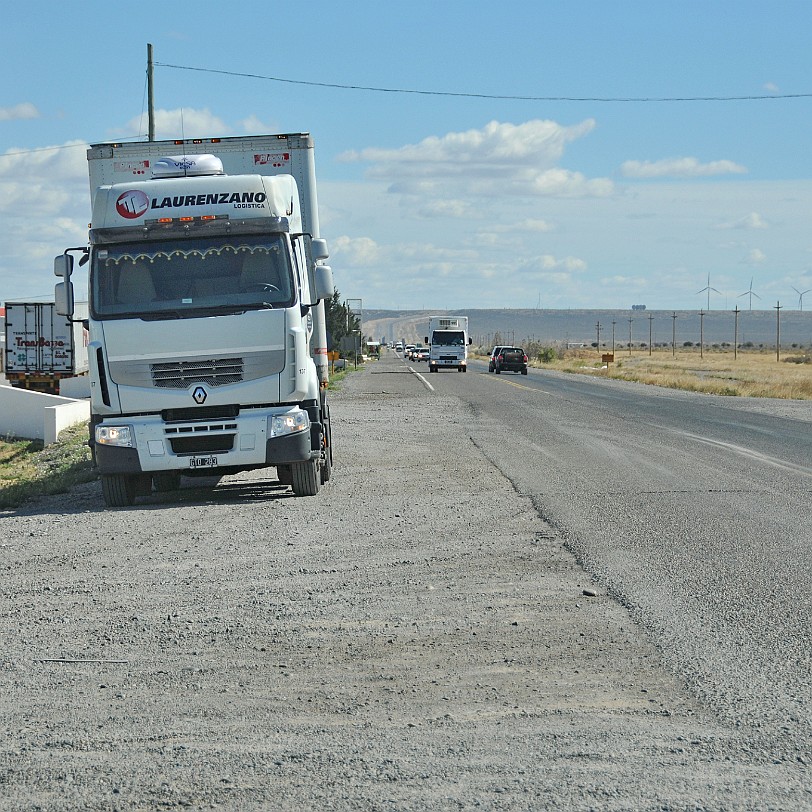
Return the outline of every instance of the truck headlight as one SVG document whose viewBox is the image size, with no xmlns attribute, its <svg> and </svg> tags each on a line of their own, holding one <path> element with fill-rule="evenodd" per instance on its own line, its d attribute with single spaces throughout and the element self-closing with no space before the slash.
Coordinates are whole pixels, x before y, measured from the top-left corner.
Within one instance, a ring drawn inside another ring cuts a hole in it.
<svg viewBox="0 0 812 812">
<path fill-rule="evenodd" d="M 310 421 L 306 411 L 296 409 L 281 415 L 273 416 L 269 418 L 269 437 L 277 437 L 300 433 L 309 430 L 310 426 Z"/>
<path fill-rule="evenodd" d="M 134 447 L 133 432 L 131 426 L 108 426 L 98 425 L 95 429 L 95 440 L 98 444 L 122 447 Z"/>
</svg>

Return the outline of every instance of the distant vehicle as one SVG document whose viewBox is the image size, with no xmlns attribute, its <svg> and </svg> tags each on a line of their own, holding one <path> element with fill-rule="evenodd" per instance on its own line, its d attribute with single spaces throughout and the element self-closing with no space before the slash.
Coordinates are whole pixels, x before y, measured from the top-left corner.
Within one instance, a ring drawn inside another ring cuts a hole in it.
<svg viewBox="0 0 812 812">
<path fill-rule="evenodd" d="M 516 347 L 502 347 L 495 360 L 495 373 L 499 374 L 504 371 L 510 371 L 527 375 L 528 373 L 528 357 L 522 348 Z"/>
<path fill-rule="evenodd" d="M 402 353 L 404 349 L 404 344 L 400 341 L 399 341 L 394 344 L 394 348 L 396 352 L 401 353 Z"/>
<path fill-rule="evenodd" d="M 454 316 L 452 317 L 431 317 L 429 325 L 429 334 L 424 340 L 429 344 L 430 352 L 428 361 L 430 373 L 436 372 L 443 368 L 455 368 L 460 372 L 467 372 L 467 356 L 468 346 L 473 342 L 468 333 L 468 316 Z"/>
<path fill-rule="evenodd" d="M 493 347 L 489 358 L 488 372 L 495 372 L 496 363 L 496 359 L 503 348 L 503 345 L 497 345 Z"/>
<path fill-rule="evenodd" d="M 407 359 L 411 359 L 411 355 L 416 345 L 412 344 L 407 344 L 404 351 L 404 355 Z"/>
<path fill-rule="evenodd" d="M 12 386 L 58 395 L 61 379 L 88 374 L 88 332 L 86 322 L 88 311 L 86 302 L 75 302 L 76 318 L 72 319 L 59 315 L 54 302 L 6 302 L 4 364 L 6 377 Z"/>
<path fill-rule="evenodd" d="M 430 352 L 430 348 L 421 346 L 416 348 L 413 353 L 413 360 L 418 362 L 423 361 L 428 361 Z"/>
</svg>

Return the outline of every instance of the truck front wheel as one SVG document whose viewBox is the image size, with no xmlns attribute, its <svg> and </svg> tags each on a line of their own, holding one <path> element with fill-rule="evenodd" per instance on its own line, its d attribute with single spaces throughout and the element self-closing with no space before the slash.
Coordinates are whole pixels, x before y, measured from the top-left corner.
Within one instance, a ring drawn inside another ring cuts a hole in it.
<svg viewBox="0 0 812 812">
<path fill-rule="evenodd" d="M 306 496 L 314 496 L 318 493 L 320 486 L 320 474 L 319 467 L 316 460 L 312 459 L 302 463 L 295 463 L 290 466 L 291 472 L 291 485 L 294 493 L 297 497 Z"/>
<path fill-rule="evenodd" d="M 148 492 L 149 484 L 145 483 L 140 475 L 114 474 L 103 474 L 101 477 L 102 491 L 105 503 L 109 507 L 127 507 L 133 505 L 136 497 Z"/>
</svg>

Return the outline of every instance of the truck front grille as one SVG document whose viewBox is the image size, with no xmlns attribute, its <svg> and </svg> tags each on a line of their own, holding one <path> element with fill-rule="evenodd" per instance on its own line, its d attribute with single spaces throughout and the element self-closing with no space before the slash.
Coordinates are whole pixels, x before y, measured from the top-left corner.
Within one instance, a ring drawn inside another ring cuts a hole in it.
<svg viewBox="0 0 812 812">
<path fill-rule="evenodd" d="M 243 381 L 244 367 L 243 358 L 222 358 L 216 359 L 193 361 L 182 361 L 150 364 L 150 369 L 153 385 L 160 388 L 184 389 L 195 383 L 204 383 L 214 387 Z"/>
<path fill-rule="evenodd" d="M 203 434 L 205 435 L 182 436 L 169 437 L 169 442 L 174 454 L 182 455 L 204 453 L 227 452 L 233 449 L 235 434 Z"/>
</svg>

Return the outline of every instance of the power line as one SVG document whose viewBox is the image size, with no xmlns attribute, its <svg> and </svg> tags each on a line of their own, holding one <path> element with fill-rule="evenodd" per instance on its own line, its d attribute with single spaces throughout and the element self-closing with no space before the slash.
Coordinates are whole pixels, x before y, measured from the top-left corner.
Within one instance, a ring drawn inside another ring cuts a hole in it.
<svg viewBox="0 0 812 812">
<path fill-rule="evenodd" d="M 319 82 L 292 79 L 256 74 L 154 62 L 154 66 L 174 69 L 208 73 L 315 87 L 387 93 L 502 100 L 561 102 L 639 103 L 704 102 L 752 101 L 812 98 L 812 93 L 747 95 L 739 96 L 694 96 L 672 97 L 612 97 L 538 96 L 506 95 L 425 90 L 402 88 L 392 88 Z"/>
<path fill-rule="evenodd" d="M 87 149 L 90 144 L 102 143 L 106 139 L 99 138 L 88 141 L 79 141 L 75 143 L 11 151 L 0 154 L 0 159 L 22 156 L 36 153 L 60 151 L 70 149 Z M 116 138 L 115 142 L 134 141 L 144 138 L 144 135 L 136 135 Z M 108 141 L 113 139 L 107 139 Z"/>
</svg>

